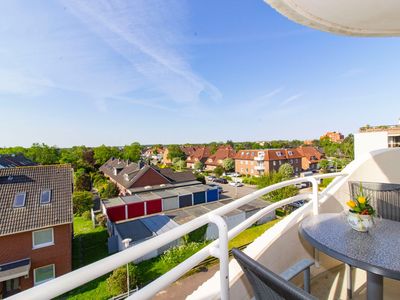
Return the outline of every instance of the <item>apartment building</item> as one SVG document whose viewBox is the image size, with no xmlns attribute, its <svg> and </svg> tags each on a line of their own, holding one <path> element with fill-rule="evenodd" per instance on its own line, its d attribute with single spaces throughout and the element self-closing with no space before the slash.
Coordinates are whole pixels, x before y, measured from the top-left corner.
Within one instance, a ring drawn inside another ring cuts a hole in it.
<svg viewBox="0 0 400 300">
<path fill-rule="evenodd" d="M 193 169 L 195 164 L 198 162 L 200 162 L 204 164 L 211 155 L 211 151 L 209 147 L 197 147 L 196 150 L 189 155 L 188 155 L 186 160 L 187 168 L 191 168 Z"/>
<path fill-rule="evenodd" d="M 301 146 L 297 148 L 296 149 L 302 157 L 301 160 L 302 170 L 305 171 L 314 171 L 318 169 L 318 165 L 321 160 L 323 156 L 323 155 L 317 148 L 310 146 Z"/>
<path fill-rule="evenodd" d="M 328 132 L 321 136 L 320 139 L 328 138 L 331 141 L 335 143 L 340 143 L 344 140 L 344 136 L 343 134 L 339 132 L 334 131 L 332 132 Z"/>
<path fill-rule="evenodd" d="M 289 163 L 293 168 L 294 172 L 296 175 L 300 173 L 302 169 L 302 157 L 297 149 L 265 149 L 261 150 L 241 150 L 236 153 L 235 160 L 235 171 L 240 174 L 245 175 L 257 176 L 264 175 L 270 173 L 274 171 L 278 171 L 281 165 L 285 163 Z"/>
<path fill-rule="evenodd" d="M 40 284 L 71 271 L 72 253 L 73 218 L 72 199 L 73 179 L 72 170 L 69 165 L 53 165 L 51 166 L 38 166 L 7 168 L 0 168 L 0 298 L 10 296 L 24 290 Z"/>
</svg>

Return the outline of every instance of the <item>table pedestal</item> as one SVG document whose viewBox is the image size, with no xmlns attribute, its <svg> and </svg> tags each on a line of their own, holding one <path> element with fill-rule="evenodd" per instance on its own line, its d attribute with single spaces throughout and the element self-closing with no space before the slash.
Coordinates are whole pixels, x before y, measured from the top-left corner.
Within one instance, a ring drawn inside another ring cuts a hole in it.
<svg viewBox="0 0 400 300">
<path fill-rule="evenodd" d="M 367 272 L 367 299 L 370 300 L 382 300 L 383 298 L 383 277 L 374 273 L 371 272 Z"/>
</svg>

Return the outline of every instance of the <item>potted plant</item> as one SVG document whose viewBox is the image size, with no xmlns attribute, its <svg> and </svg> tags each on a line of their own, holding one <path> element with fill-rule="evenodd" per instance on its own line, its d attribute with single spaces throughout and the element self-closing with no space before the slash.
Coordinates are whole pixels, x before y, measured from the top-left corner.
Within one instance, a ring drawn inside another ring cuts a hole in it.
<svg viewBox="0 0 400 300">
<path fill-rule="evenodd" d="M 356 195 L 355 199 L 351 199 L 346 203 L 350 208 L 347 217 L 348 222 L 351 226 L 354 229 L 361 232 L 366 232 L 374 226 L 375 209 L 370 205 L 368 196 L 364 194 L 361 182 L 360 185 L 360 192 Z"/>
</svg>

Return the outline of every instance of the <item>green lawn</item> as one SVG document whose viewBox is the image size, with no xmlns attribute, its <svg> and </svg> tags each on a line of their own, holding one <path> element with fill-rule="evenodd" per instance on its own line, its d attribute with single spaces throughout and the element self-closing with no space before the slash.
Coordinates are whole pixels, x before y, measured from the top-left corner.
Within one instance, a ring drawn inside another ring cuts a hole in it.
<svg viewBox="0 0 400 300">
<path fill-rule="evenodd" d="M 234 238 L 229 242 L 229 249 L 233 248 L 234 247 L 239 247 L 243 245 L 245 245 L 252 242 L 253 241 L 267 230 L 278 222 L 279 222 L 279 218 L 271 221 L 264 224 L 259 225 L 255 225 L 247 229 Z"/>
<path fill-rule="evenodd" d="M 74 217 L 74 229 L 73 252 L 73 269 L 76 269 L 101 259 L 108 255 L 107 242 L 108 234 L 106 229 L 101 227 L 93 228 L 92 222 L 81 217 Z M 105 281 L 108 275 L 105 275 L 80 287 L 72 291 L 61 297 L 62 298 L 72 299 L 76 300 L 81 299 L 107 299 L 113 296 L 108 294 Z"/>
</svg>

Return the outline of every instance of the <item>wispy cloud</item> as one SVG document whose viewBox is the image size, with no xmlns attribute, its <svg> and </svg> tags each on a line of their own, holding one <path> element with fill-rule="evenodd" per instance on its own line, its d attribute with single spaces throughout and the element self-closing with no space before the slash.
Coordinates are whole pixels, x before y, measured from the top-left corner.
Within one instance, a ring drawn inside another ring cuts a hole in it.
<svg viewBox="0 0 400 300">
<path fill-rule="evenodd" d="M 303 96 L 303 93 L 299 93 L 294 95 L 293 95 L 285 99 L 281 102 L 281 106 L 284 106 L 289 104 Z"/>
<path fill-rule="evenodd" d="M 168 99 L 180 103 L 190 103 L 200 101 L 203 96 L 213 100 L 218 100 L 222 95 L 216 87 L 193 71 L 183 48 L 178 48 L 176 41 L 181 39 L 182 31 L 184 27 L 186 13 L 181 1 L 171 1 L 167 3 L 160 1 L 138 0 L 134 1 L 122 0 L 109 1 L 105 0 L 88 2 L 73 0 L 63 1 L 65 6 L 94 32 L 117 53 L 127 61 L 138 75 L 143 77 L 147 86 L 153 89 L 155 93 L 163 95 Z"/>
</svg>

